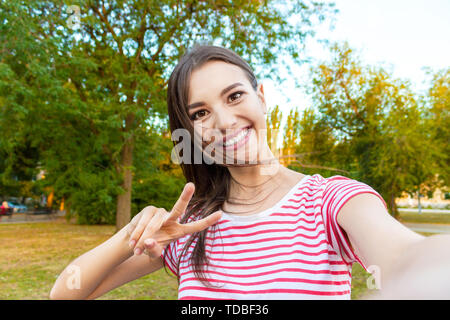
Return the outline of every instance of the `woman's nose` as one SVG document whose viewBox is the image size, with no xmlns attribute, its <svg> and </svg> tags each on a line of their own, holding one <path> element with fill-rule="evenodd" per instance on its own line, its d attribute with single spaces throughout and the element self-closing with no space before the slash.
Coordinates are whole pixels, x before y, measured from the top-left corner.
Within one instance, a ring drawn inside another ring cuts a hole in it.
<svg viewBox="0 0 450 320">
<path fill-rule="evenodd" d="M 226 134 L 226 129 L 230 130 L 230 129 L 234 128 L 237 122 L 236 117 L 233 112 L 230 111 L 225 108 L 221 108 L 216 110 L 215 123 L 214 128 L 221 131 L 223 133 L 221 134 Z"/>
</svg>

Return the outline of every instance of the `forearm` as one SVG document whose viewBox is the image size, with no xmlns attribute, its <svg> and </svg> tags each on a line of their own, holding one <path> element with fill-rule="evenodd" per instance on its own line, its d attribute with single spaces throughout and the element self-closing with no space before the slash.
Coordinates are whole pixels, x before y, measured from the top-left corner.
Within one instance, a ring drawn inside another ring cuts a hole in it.
<svg viewBox="0 0 450 320">
<path fill-rule="evenodd" d="M 86 299 L 97 287 L 108 274 L 114 268 L 133 255 L 133 251 L 128 245 L 128 241 L 129 237 L 124 227 L 108 240 L 77 258 L 67 266 L 59 276 L 54 285 L 50 294 L 50 299 Z"/>
<path fill-rule="evenodd" d="M 450 299 L 450 235 L 435 235 L 426 238 L 410 246 L 398 260 L 387 280 L 383 282 L 382 290 L 373 298 L 384 299 Z"/>
</svg>

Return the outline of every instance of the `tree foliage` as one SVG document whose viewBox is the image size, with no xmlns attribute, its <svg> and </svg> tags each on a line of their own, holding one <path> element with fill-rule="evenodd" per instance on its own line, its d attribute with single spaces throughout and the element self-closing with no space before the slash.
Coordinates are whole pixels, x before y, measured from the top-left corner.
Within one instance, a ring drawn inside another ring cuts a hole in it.
<svg viewBox="0 0 450 320">
<path fill-rule="evenodd" d="M 236 51 L 253 66 L 258 66 L 260 77 L 278 77 L 273 67 L 283 55 L 288 54 L 301 63 L 298 53 L 305 38 L 313 32 L 312 19 L 322 20 L 333 11 L 333 6 L 309 0 L 283 1 L 171 0 L 157 1 L 140 0 L 128 1 L 26 1 L 12 0 L 0 2 L 0 128 L 2 132 L 1 146 L 5 155 L 5 166 L 11 166 L 14 158 L 15 146 L 21 144 L 25 136 L 31 137 L 30 144 L 39 149 L 41 166 L 47 171 L 45 184 L 54 188 L 56 198 L 64 198 L 71 212 L 79 217 L 79 223 L 115 223 L 118 229 L 128 223 L 132 214 L 145 204 L 158 203 L 169 205 L 179 192 L 180 178 L 166 178 L 160 170 L 162 161 L 155 161 L 161 148 L 155 146 L 171 144 L 169 139 L 161 136 L 167 129 L 166 90 L 169 73 L 182 54 L 195 43 L 207 43 L 225 46 Z"/>
<path fill-rule="evenodd" d="M 429 109 L 421 97 L 412 91 L 410 84 L 406 81 L 395 79 L 381 67 L 365 66 L 347 44 L 331 46 L 332 58 L 330 62 L 320 64 L 313 73 L 312 91 L 315 105 L 318 109 L 320 118 L 314 128 L 321 124 L 332 129 L 337 140 L 337 146 L 328 148 L 334 153 L 338 152 L 338 147 L 344 148 L 348 156 L 345 162 L 336 161 L 335 166 L 347 167 L 354 162 L 356 173 L 353 177 L 372 186 L 383 195 L 392 214 L 397 215 L 395 198 L 400 197 L 403 192 L 415 193 L 422 185 L 426 185 L 430 193 L 443 184 L 436 183 L 436 174 L 440 173 L 444 181 L 448 170 L 448 130 L 443 125 L 448 119 L 448 75 L 446 81 L 442 74 L 436 75 L 430 94 Z M 303 148 L 309 143 L 307 139 L 300 144 Z M 319 137 L 321 129 L 313 137 Z M 305 128 L 302 132 L 303 135 L 309 131 Z M 317 146 L 307 148 L 313 150 Z"/>
</svg>

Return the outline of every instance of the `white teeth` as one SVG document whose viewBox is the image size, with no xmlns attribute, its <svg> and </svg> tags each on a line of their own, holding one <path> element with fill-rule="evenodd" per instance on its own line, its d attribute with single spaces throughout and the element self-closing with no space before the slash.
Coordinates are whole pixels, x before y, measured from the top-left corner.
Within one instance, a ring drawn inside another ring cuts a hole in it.
<svg viewBox="0 0 450 320">
<path fill-rule="evenodd" d="M 243 130 L 238 135 L 231 139 L 226 141 L 224 144 L 224 146 L 228 146 L 236 144 L 238 142 L 244 138 L 247 134 L 249 130 L 248 128 Z"/>
</svg>

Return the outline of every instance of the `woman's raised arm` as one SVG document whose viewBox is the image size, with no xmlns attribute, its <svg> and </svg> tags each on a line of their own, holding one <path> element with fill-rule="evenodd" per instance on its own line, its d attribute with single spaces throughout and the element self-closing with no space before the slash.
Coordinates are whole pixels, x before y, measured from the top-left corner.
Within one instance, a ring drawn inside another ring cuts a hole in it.
<svg viewBox="0 0 450 320">
<path fill-rule="evenodd" d="M 159 269 L 163 266 L 161 255 L 165 247 L 171 242 L 185 235 L 200 231 L 216 223 L 221 217 L 222 212 L 218 211 L 203 219 L 185 224 L 179 224 L 178 219 L 185 211 L 195 189 L 193 183 L 188 183 L 170 213 L 164 209 L 151 206 L 145 208 L 130 221 L 126 226 L 105 242 L 77 258 L 65 268 L 56 281 L 50 293 L 50 299 L 94 299 L 115 288 Z M 147 250 L 146 256 L 140 254 Z"/>
<path fill-rule="evenodd" d="M 149 265 L 148 256 L 147 261 L 143 261 L 146 257 L 140 257 L 140 259 L 133 259 L 133 250 L 128 246 L 129 236 L 126 226 L 106 241 L 98 246 L 77 258 L 67 266 L 59 276 L 52 289 L 50 295 L 50 299 L 86 299 L 93 296 L 95 290 L 98 296 L 112 289 L 132 280 L 133 276 L 137 276 L 141 274 L 145 262 L 148 272 L 162 264 L 156 261 Z M 125 265 L 129 268 L 127 272 L 123 272 Z M 105 284 L 102 283 L 106 280 Z"/>
</svg>

